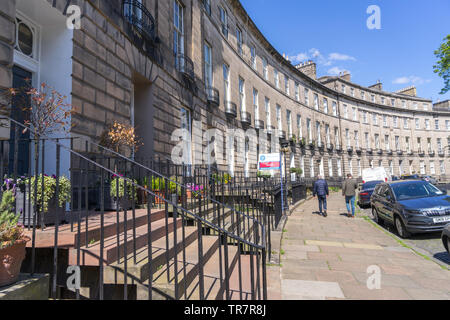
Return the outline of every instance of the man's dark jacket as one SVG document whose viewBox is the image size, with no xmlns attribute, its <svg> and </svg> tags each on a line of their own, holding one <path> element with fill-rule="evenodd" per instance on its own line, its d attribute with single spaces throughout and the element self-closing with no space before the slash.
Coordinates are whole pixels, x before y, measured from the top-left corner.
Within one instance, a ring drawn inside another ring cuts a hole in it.
<svg viewBox="0 0 450 320">
<path fill-rule="evenodd" d="M 313 195 L 316 196 L 316 195 L 320 196 L 324 196 L 329 195 L 329 189 L 326 180 L 322 179 L 318 180 L 314 183 Z"/>
</svg>

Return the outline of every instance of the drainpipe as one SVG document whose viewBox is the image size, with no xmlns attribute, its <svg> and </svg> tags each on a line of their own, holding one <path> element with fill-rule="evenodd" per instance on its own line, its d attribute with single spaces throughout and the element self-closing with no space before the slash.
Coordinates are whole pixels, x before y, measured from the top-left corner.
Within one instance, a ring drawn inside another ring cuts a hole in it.
<svg viewBox="0 0 450 320">
<path fill-rule="evenodd" d="M 342 150 L 342 154 L 344 154 L 344 150 L 342 132 L 342 125 L 340 107 L 340 98 L 339 100 L 340 95 L 337 88 L 337 82 L 335 82 L 335 89 L 337 96 L 338 119 L 339 127 L 339 133 L 340 135 L 339 140 Z M 341 157 L 342 164 L 341 167 L 343 174 L 343 178 L 345 179 L 346 170 L 345 163 L 345 159 L 343 155 Z"/>
</svg>

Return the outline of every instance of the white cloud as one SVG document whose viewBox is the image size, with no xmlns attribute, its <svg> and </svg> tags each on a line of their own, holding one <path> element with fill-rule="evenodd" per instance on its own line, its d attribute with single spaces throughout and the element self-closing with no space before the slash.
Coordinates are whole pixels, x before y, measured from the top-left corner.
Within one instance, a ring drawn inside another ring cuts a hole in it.
<svg viewBox="0 0 450 320">
<path fill-rule="evenodd" d="M 310 48 L 307 52 L 303 52 L 290 56 L 289 55 L 289 60 L 295 63 L 304 62 L 302 61 L 310 60 L 314 59 L 319 65 L 328 67 L 333 65 L 334 61 L 356 61 L 356 58 L 346 54 L 339 53 L 333 52 L 335 53 L 330 53 L 327 57 L 322 54 L 319 49 L 315 48 Z"/>
<path fill-rule="evenodd" d="M 342 72 L 349 71 L 347 70 L 342 68 L 336 67 L 334 67 L 330 69 L 329 68 L 328 73 L 331 75 L 338 75 Z"/>
<path fill-rule="evenodd" d="M 328 58 L 329 60 L 334 61 L 332 60 L 339 61 L 347 61 L 349 60 L 356 61 L 356 58 L 353 57 L 345 54 L 337 53 L 331 53 Z"/>
<path fill-rule="evenodd" d="M 309 56 L 305 53 L 301 53 L 297 54 L 293 56 L 289 56 L 289 60 L 293 62 L 301 62 L 309 59 Z"/>
<path fill-rule="evenodd" d="M 404 77 L 399 77 L 393 80 L 393 84 L 403 84 L 401 85 L 410 84 L 420 85 L 422 84 L 431 82 L 431 80 L 429 79 L 424 79 L 420 77 L 416 76 L 402 76 Z"/>
<path fill-rule="evenodd" d="M 322 56 L 319 50 L 315 48 L 313 48 L 309 50 L 310 54 L 311 54 L 312 58 L 322 57 Z"/>
</svg>

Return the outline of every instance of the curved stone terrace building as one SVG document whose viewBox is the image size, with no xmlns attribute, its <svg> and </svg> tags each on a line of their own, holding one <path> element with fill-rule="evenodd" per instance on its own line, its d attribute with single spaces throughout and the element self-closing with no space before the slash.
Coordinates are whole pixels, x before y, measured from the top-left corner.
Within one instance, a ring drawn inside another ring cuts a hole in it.
<svg viewBox="0 0 450 320">
<path fill-rule="evenodd" d="M 202 129 L 251 128 L 290 140 L 292 148 L 287 160 L 289 167 L 302 168 L 305 178 L 321 173 L 326 176 L 339 177 L 351 172 L 358 177 L 364 168 L 382 166 L 389 168 L 394 175 L 415 173 L 450 176 L 450 110 L 447 103 L 433 105 L 432 101 L 417 96 L 413 86 L 393 93 L 384 91 L 380 82 L 368 88 L 351 82 L 351 74 L 316 79 L 316 65 L 310 61 L 294 66 L 275 49 L 258 29 L 238 0 L 5 0 L 0 2 L 0 88 L 12 87 L 29 77 L 35 86 L 44 81 L 67 96 L 74 109 L 72 137 L 83 136 L 96 141 L 110 121 L 117 120 L 135 125 L 145 144 L 138 154 L 145 158 L 158 153 L 169 156 L 177 142 L 170 139 L 175 129 L 186 128 L 194 137 L 202 135 L 192 125 L 194 121 L 200 121 Z M 235 146 L 228 154 L 226 166 L 231 172 L 239 169 L 256 170 L 256 153 L 275 151 L 260 145 L 253 149 L 247 141 L 244 151 Z M 190 157 L 197 158 L 205 144 L 191 144 Z M 80 9 L 80 28 L 67 28 L 68 24 L 76 22 L 77 12 L 73 4 Z M 243 163 L 234 163 L 238 157 L 243 157 Z M 8 138 L 9 132 L 4 132 L 3 138 Z M 75 148 L 83 149 L 76 142 Z"/>
</svg>

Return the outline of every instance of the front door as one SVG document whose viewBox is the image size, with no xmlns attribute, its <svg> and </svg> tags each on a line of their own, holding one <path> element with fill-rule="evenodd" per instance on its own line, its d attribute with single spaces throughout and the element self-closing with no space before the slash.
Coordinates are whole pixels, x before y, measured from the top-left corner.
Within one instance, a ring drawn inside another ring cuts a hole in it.
<svg viewBox="0 0 450 320">
<path fill-rule="evenodd" d="M 18 147 L 16 152 L 15 146 L 16 132 L 16 125 L 11 124 L 10 135 L 9 162 L 9 172 L 14 175 L 14 168 L 16 168 L 16 174 L 19 176 L 30 174 L 29 157 L 30 134 L 29 130 L 23 133 L 23 127 L 17 126 L 18 137 L 17 138 Z M 13 71 L 13 87 L 19 90 L 20 94 L 19 94 L 13 98 L 11 112 L 11 118 L 24 125 L 24 121 L 29 119 L 28 111 L 23 109 L 29 106 L 29 97 L 25 94 L 23 89 L 29 88 L 30 86 L 32 75 L 31 73 L 19 67 L 14 66 Z"/>
</svg>

